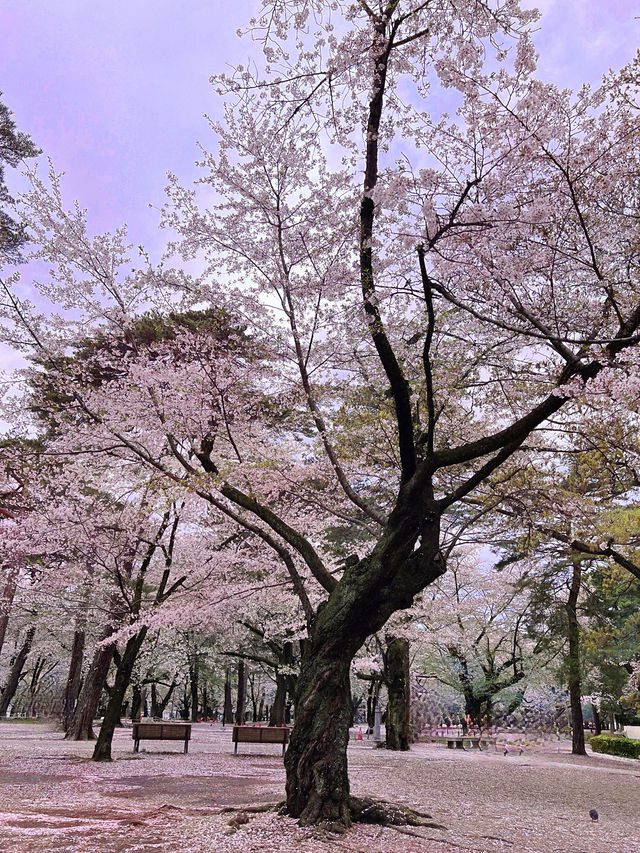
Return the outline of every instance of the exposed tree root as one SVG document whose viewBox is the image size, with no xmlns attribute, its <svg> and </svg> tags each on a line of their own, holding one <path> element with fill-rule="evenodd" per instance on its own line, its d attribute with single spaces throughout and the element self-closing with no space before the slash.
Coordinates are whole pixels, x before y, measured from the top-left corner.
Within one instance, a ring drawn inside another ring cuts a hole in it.
<svg viewBox="0 0 640 853">
<path fill-rule="evenodd" d="M 272 811 L 279 811 L 284 804 L 284 800 L 276 803 L 267 803 L 256 805 L 250 805 L 230 806 L 224 807 L 219 810 L 219 814 L 233 813 L 231 812 L 261 813 Z"/>
<path fill-rule="evenodd" d="M 385 826 L 421 826 L 439 829 L 447 828 L 434 822 L 431 815 L 419 812 L 402 805 L 372 798 L 366 798 L 350 797 L 349 805 L 351 817 L 354 822 L 363 823 L 379 824 Z"/>
<path fill-rule="evenodd" d="M 349 816 L 352 823 L 373 824 L 399 829 L 400 827 L 413 826 L 437 829 L 446 829 L 446 827 L 433 821 L 431 815 L 414 810 L 399 804 L 367 797 L 349 797 Z M 286 803 L 281 802 L 276 804 L 262 804 L 254 806 L 243 805 L 235 807 L 231 806 L 220 809 L 219 813 L 224 814 L 232 813 L 251 814 L 275 811 L 283 815 L 287 814 Z M 349 826 L 343 820 L 318 820 L 315 824 L 321 830 L 337 834 L 343 834 L 348 831 Z M 303 825 L 314 825 L 312 821 L 305 820 Z M 419 835 L 408 830 L 403 830 L 406 834 Z M 233 817 L 229 825 L 235 825 L 236 821 Z"/>
</svg>

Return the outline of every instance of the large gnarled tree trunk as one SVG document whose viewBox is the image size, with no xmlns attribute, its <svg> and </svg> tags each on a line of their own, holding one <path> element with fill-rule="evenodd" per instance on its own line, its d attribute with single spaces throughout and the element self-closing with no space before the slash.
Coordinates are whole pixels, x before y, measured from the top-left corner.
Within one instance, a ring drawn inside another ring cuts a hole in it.
<svg viewBox="0 0 640 853">
<path fill-rule="evenodd" d="M 350 793 L 347 769 L 347 750 L 350 716 L 350 666 L 354 656 L 367 638 L 382 627 L 394 611 L 411 606 L 414 595 L 444 572 L 444 562 L 439 552 L 439 523 L 433 516 L 431 525 L 416 526 L 416 516 L 424 518 L 424 507 L 412 505 L 411 496 L 407 494 L 399 499 L 401 509 L 393 514 L 386 532 L 370 556 L 347 570 L 325 604 L 319 610 L 311 626 L 309 639 L 304 645 L 296 692 L 296 719 L 289 747 L 285 756 L 287 807 L 290 814 L 301 819 L 302 825 L 323 822 L 337 829 L 350 825 Z M 413 549 L 420 532 L 420 546 Z"/>
</svg>

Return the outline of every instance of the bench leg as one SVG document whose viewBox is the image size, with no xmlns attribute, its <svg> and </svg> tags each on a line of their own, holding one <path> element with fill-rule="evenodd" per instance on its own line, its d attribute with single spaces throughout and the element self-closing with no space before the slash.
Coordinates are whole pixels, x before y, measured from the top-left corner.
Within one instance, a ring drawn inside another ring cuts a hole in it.
<svg viewBox="0 0 640 853">
<path fill-rule="evenodd" d="M 188 739 L 185 738 L 184 749 L 184 754 L 188 754 Z"/>
<path fill-rule="evenodd" d="M 464 749 L 464 745 L 463 740 L 461 740 L 456 742 L 456 748 L 465 750 Z"/>
<path fill-rule="evenodd" d="M 238 747 L 238 743 L 237 740 L 234 746 L 234 755 L 237 755 Z"/>
<path fill-rule="evenodd" d="M 133 752 L 136 753 L 139 751 L 139 743 L 140 743 L 139 739 L 137 739 L 134 741 L 134 745 Z"/>
</svg>

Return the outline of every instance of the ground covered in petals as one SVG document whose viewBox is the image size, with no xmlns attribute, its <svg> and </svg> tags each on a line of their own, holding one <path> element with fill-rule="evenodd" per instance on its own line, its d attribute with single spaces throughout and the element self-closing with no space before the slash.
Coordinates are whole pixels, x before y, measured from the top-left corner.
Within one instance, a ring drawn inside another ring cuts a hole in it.
<svg viewBox="0 0 640 853">
<path fill-rule="evenodd" d="M 0 852 L 8 853 L 140 853 L 184 851 L 188 853 L 294 853 L 337 853 L 344 850 L 360 853 L 504 853 L 640 853 L 640 761 L 599 756 L 571 757 L 566 743 L 528 744 L 520 756 L 519 749 L 479 751 L 447 750 L 443 744 L 416 744 L 409 753 L 392 753 L 372 748 L 371 742 L 354 740 L 348 751 L 353 794 L 378 796 L 428 813 L 445 828 L 356 826 L 344 837 L 298 827 L 294 820 L 271 813 L 243 809 L 278 802 L 284 797 L 284 771 L 279 746 L 241 744 L 239 756 L 232 755 L 231 732 L 218 725 L 195 724 L 188 756 L 181 754 L 181 743 L 143 741 L 139 755 L 131 753 L 131 731 L 118 730 L 114 744 L 114 761 L 106 765 L 90 762 L 92 744 L 67 742 L 49 726 L 3 722 L 0 726 Z M 588 815 L 593 807 L 600 813 L 597 824 Z"/>
</svg>

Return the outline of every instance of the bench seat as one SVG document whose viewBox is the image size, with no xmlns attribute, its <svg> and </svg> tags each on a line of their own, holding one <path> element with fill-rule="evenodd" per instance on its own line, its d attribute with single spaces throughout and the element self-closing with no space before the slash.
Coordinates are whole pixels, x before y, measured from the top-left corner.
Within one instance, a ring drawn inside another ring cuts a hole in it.
<svg viewBox="0 0 640 853">
<path fill-rule="evenodd" d="M 465 749 L 464 745 L 465 741 L 471 743 L 472 747 L 477 749 L 482 750 L 481 743 L 481 738 L 478 736 L 457 736 L 453 737 L 447 737 L 447 746 L 450 750 L 454 748 L 461 749 Z"/>
<path fill-rule="evenodd" d="M 232 733 L 232 741 L 235 745 L 233 754 L 237 754 L 238 748 L 238 743 L 263 743 L 282 744 L 282 753 L 284 756 L 285 748 L 289 741 L 289 736 L 290 730 L 287 726 L 281 727 L 249 725 L 244 726 L 234 725 Z"/>
<path fill-rule="evenodd" d="M 191 735 L 191 724 L 185 723 L 145 722 L 134 722 L 132 729 L 132 738 L 134 741 L 134 752 L 138 752 L 140 740 L 177 740 L 184 741 L 184 753 L 188 754 L 188 745 Z"/>
</svg>

